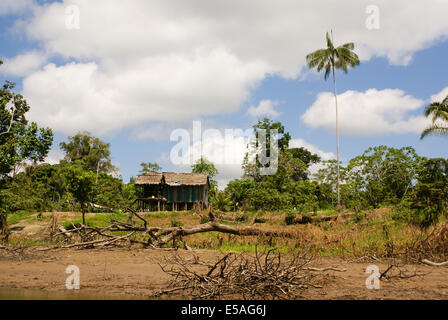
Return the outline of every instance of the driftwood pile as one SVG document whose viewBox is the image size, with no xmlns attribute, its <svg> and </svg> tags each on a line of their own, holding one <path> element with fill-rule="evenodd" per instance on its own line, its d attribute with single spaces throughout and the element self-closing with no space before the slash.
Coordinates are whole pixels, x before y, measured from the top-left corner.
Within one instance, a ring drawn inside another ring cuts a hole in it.
<svg viewBox="0 0 448 320">
<path fill-rule="evenodd" d="M 173 277 L 167 289 L 158 292 L 156 296 L 184 295 L 194 299 L 238 298 L 249 299 L 295 299 L 300 297 L 304 290 L 310 287 L 322 288 L 312 283 L 313 273 L 305 266 L 312 260 L 303 256 L 295 255 L 283 261 L 281 254 L 275 248 L 261 253 L 256 250 L 255 255 L 228 253 L 221 258 L 214 264 L 208 265 L 206 271 L 200 272 L 194 270 L 194 264 L 199 264 L 199 261 L 192 262 L 178 256 L 172 261 L 166 261 L 171 267 L 160 265 L 164 272 Z"/>
</svg>

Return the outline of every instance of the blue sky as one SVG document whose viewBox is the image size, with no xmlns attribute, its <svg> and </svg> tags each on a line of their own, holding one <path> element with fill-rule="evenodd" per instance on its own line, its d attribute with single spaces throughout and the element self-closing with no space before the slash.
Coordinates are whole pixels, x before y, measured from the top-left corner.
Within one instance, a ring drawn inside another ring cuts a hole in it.
<svg viewBox="0 0 448 320">
<path fill-rule="evenodd" d="M 203 128 L 215 128 L 223 132 L 225 128 L 250 128 L 258 118 L 268 116 L 283 123 L 292 136 L 294 146 L 306 146 L 326 159 L 334 157 L 335 151 L 333 86 L 331 79 L 325 82 L 322 75 L 308 70 L 305 65 L 305 54 L 325 46 L 325 32 L 333 28 L 336 45 L 352 40 L 362 63 L 346 75 L 340 72 L 336 74 L 341 114 L 341 157 L 345 162 L 371 146 L 386 145 L 394 147 L 413 146 L 421 156 L 446 157 L 446 139 L 431 136 L 421 142 L 419 134 L 429 121 L 422 116 L 424 107 L 432 101 L 448 95 L 447 66 L 448 44 L 448 23 L 444 15 L 448 5 L 435 0 L 402 10 L 396 9 L 407 5 L 407 1 L 341 1 L 334 7 L 324 0 L 306 5 L 286 0 L 280 4 L 273 1 L 214 1 L 205 6 L 203 2 L 192 0 L 174 4 L 161 1 L 65 1 L 1 0 L 0 5 L 0 57 L 5 63 L 0 69 L 0 79 L 14 81 L 31 106 L 29 118 L 43 126 L 51 126 L 55 132 L 55 143 L 47 161 L 54 163 L 62 157 L 57 144 L 78 131 L 88 130 L 111 144 L 112 157 L 125 181 L 138 172 L 140 161 L 158 161 L 165 170 L 183 170 L 170 162 L 169 156 L 175 142 L 170 141 L 170 133 L 178 127 L 190 130 L 193 120 L 201 120 Z M 218 163 L 220 185 L 241 174 L 239 163 L 226 166 Z M 365 12 L 366 6 L 374 4 L 378 8 L 379 29 L 368 29 L 364 22 L 372 16 Z M 214 140 L 209 143 L 219 149 L 223 144 Z"/>
</svg>

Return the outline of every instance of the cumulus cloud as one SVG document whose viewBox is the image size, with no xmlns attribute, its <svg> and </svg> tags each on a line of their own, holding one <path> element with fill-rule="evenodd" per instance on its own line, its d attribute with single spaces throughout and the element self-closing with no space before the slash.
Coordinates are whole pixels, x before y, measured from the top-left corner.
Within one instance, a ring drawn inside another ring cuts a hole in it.
<svg viewBox="0 0 448 320">
<path fill-rule="evenodd" d="M 263 76 L 263 68 L 259 63 L 245 64 L 225 50 L 215 50 L 210 52 L 199 52 L 190 56 L 169 56 L 149 57 L 129 62 L 121 68 L 104 70 L 97 63 L 70 63 L 59 67 L 53 64 L 46 65 L 42 70 L 34 73 L 23 80 L 23 92 L 29 102 L 33 107 L 30 112 L 30 118 L 59 131 L 69 134 L 78 130 L 88 130 L 96 134 L 104 134 L 124 128 L 143 124 L 150 121 L 170 122 L 191 119 L 210 114 L 235 112 L 249 95 L 251 89 Z"/>
<path fill-rule="evenodd" d="M 290 148 L 297 148 L 302 147 L 314 154 L 316 154 L 320 157 L 322 161 L 328 160 L 332 160 L 336 158 L 334 153 L 332 152 L 327 152 L 323 151 L 316 146 L 305 141 L 305 140 L 298 138 L 300 139 L 292 139 L 289 144 Z"/>
<path fill-rule="evenodd" d="M 50 150 L 47 156 L 44 160 L 44 161 L 42 162 L 47 163 L 52 165 L 57 164 L 63 159 L 64 159 L 65 154 L 61 149 L 57 148 L 54 148 Z"/>
<path fill-rule="evenodd" d="M 431 96 L 430 98 L 431 102 L 442 102 L 448 95 L 448 87 L 443 88 L 440 92 L 436 94 Z"/>
<path fill-rule="evenodd" d="M 397 89 L 386 89 L 382 90 L 370 89 L 364 92 L 352 91 L 350 90 L 338 95 L 339 117 L 339 124 L 341 132 L 346 135 L 363 136 L 369 136 L 389 134 L 420 133 L 429 121 L 423 116 L 410 114 L 424 105 L 424 101 L 405 94 L 404 91 Z M 305 123 L 314 128 L 323 127 L 332 133 L 335 129 L 335 112 L 334 97 L 332 93 L 328 92 L 319 93 L 317 98 L 310 108 L 302 115 L 302 119 Z"/>
<path fill-rule="evenodd" d="M 278 102 L 267 99 L 259 102 L 258 106 L 250 106 L 248 110 L 248 114 L 253 117 L 257 118 L 263 116 L 274 118 L 278 117 L 281 114 L 274 108 L 280 103 Z"/>
<path fill-rule="evenodd" d="M 190 170 L 192 165 L 202 156 L 213 163 L 219 172 L 215 179 L 217 180 L 219 188 L 223 189 L 228 182 L 233 179 L 240 178 L 243 173 L 241 166 L 245 155 L 247 151 L 247 146 L 250 138 L 252 138 L 252 129 L 243 130 L 233 129 L 222 130 L 214 129 L 209 129 L 203 131 L 201 140 L 194 141 L 190 138 L 186 147 L 182 149 L 178 149 L 174 145 L 170 156 L 170 160 L 172 164 L 176 165 L 179 170 Z M 180 139 L 179 143 L 183 142 Z"/>
<path fill-rule="evenodd" d="M 175 165 L 175 168 L 180 171 L 187 171 L 191 169 L 191 165 L 195 163 L 201 156 L 204 157 L 213 163 L 220 173 L 215 178 L 220 189 L 224 189 L 228 182 L 233 179 L 241 178 L 243 171 L 241 165 L 246 154 L 249 141 L 253 137 L 251 129 L 243 130 L 233 129 L 227 132 L 220 130 L 205 130 L 201 140 L 192 142 L 190 138 L 188 146 L 176 155 L 180 157 L 180 165 L 177 160 L 173 160 L 172 153 L 169 158 L 169 162 Z M 320 156 L 322 160 L 328 160 L 335 159 L 334 153 L 321 150 L 316 146 L 300 138 L 290 140 L 290 147 L 303 147 L 311 152 Z M 320 168 L 319 164 L 310 166 L 310 172 L 315 173 Z M 168 157 L 165 153 L 161 158 L 168 162 Z"/>
<path fill-rule="evenodd" d="M 298 138 L 299 139 L 292 139 L 290 142 L 290 147 L 293 148 L 303 147 L 304 148 L 311 152 L 311 153 L 316 154 L 321 158 L 321 161 L 334 160 L 337 158 L 333 152 L 327 152 L 320 149 L 316 146 L 302 139 Z M 308 169 L 310 173 L 311 177 L 312 176 L 318 172 L 323 166 L 320 162 L 316 164 L 312 164 Z"/>
<path fill-rule="evenodd" d="M 20 54 L 10 59 L 4 59 L 4 63 L 0 69 L 0 72 L 6 75 L 22 77 L 27 75 L 37 70 L 45 63 L 47 59 L 45 55 L 41 52 L 35 51 L 31 51 L 23 54 Z"/>
<path fill-rule="evenodd" d="M 380 30 L 369 30 L 365 27 L 367 0 L 354 1 L 350 0 L 309 2 L 260 0 L 208 2 L 198 0 L 180 1 L 147 0 L 111 1 L 65 0 L 34 7 L 34 18 L 20 24 L 29 38 L 39 43 L 46 52 L 76 62 L 57 66 L 51 64 L 25 78 L 23 89 L 33 107 L 35 120 L 44 121 L 58 131 L 89 130 L 96 135 L 134 126 L 150 121 L 171 122 L 201 114 L 212 114 L 237 111 L 259 83 L 270 74 L 288 78 L 297 78 L 304 69 L 306 54 L 325 45 L 324 34 L 333 27 L 336 43 L 354 42 L 361 59 L 365 61 L 374 56 L 386 57 L 393 64 L 408 64 L 414 52 L 425 48 L 448 35 L 448 21 L 442 13 L 448 11 L 448 1 L 431 0 L 411 5 L 405 0 L 390 1 L 380 0 L 375 3 L 381 10 Z M 70 4 L 79 7 L 80 29 L 66 29 L 66 20 L 71 18 L 66 9 Z M 49 100 L 46 84 L 59 93 Z"/>
</svg>

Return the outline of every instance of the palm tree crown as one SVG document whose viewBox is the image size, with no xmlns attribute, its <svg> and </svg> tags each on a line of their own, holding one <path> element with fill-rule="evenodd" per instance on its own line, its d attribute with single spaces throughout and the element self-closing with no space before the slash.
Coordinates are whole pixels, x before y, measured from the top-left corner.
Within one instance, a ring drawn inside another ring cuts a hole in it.
<svg viewBox="0 0 448 320">
<path fill-rule="evenodd" d="M 333 67 L 336 69 L 342 69 L 346 74 L 348 71 L 348 67 L 354 67 L 360 64 L 358 56 L 353 52 L 354 48 L 354 43 L 347 43 L 335 48 L 328 32 L 327 32 L 326 36 L 327 42 L 327 49 L 319 49 L 308 55 L 306 57 L 307 64 L 309 68 L 313 68 L 317 67 L 317 71 L 320 72 L 325 67 L 325 73 L 324 75 L 326 81 Z"/>
<path fill-rule="evenodd" d="M 434 102 L 429 105 L 425 108 L 425 116 L 428 117 L 432 115 L 432 124 L 426 128 L 424 130 L 421 135 L 420 139 L 422 139 L 428 135 L 448 135 L 448 96 L 441 102 Z"/>
</svg>

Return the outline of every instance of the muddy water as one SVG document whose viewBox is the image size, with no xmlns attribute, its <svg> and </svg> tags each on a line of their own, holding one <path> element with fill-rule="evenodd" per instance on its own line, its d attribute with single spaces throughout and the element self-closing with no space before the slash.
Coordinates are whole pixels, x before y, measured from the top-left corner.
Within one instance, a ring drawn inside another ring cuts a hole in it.
<svg viewBox="0 0 448 320">
<path fill-rule="evenodd" d="M 23 289 L 11 288 L 0 288 L 0 300 L 131 300 L 142 299 L 141 297 L 125 296 L 116 296 L 97 294 L 89 294 L 85 293 L 75 290 L 70 290 L 54 292 L 47 291 L 41 290 Z"/>
</svg>

